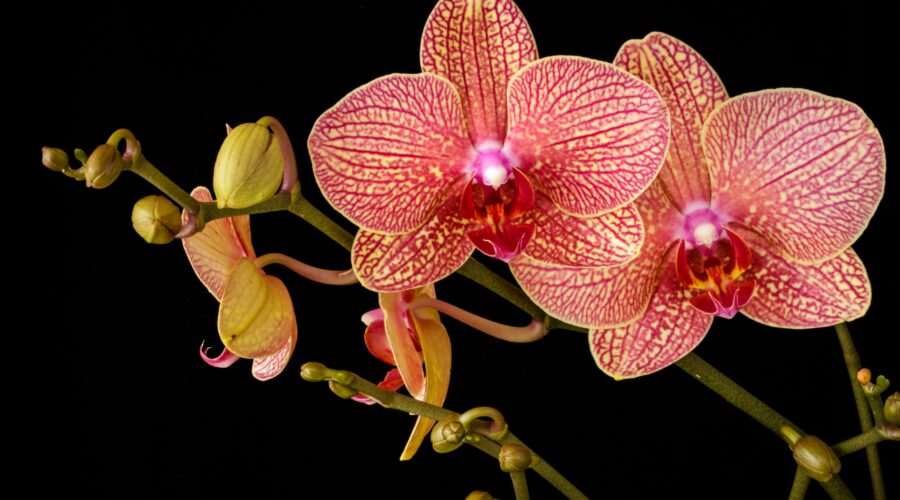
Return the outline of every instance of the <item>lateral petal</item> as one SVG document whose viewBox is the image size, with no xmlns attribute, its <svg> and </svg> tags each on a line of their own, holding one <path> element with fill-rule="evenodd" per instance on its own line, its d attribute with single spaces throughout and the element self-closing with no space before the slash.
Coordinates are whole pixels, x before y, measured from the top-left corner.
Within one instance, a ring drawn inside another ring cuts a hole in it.
<svg viewBox="0 0 900 500">
<path fill-rule="evenodd" d="M 403 299 L 403 293 L 379 293 L 379 304 L 384 313 L 384 326 L 390 346 L 402 379 L 411 396 L 417 399 L 423 399 L 425 395 L 425 375 L 420 357 L 413 341 L 406 323 L 406 309 Z"/>
<path fill-rule="evenodd" d="M 269 380 L 282 373 L 289 361 L 296 345 L 297 337 L 297 329 L 296 322 L 293 322 L 293 330 L 287 341 L 278 351 L 271 355 L 261 358 L 254 359 L 252 366 L 252 375 L 257 379 L 261 381 Z"/>
</svg>

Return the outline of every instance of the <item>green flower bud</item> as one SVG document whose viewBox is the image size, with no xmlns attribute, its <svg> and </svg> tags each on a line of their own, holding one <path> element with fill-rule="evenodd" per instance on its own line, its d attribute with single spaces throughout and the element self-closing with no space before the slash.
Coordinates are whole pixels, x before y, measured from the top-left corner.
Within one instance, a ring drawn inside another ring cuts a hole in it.
<svg viewBox="0 0 900 500">
<path fill-rule="evenodd" d="M 501 447 L 498 457 L 500 464 L 500 468 L 505 472 L 517 472 L 526 470 L 532 466 L 532 455 L 528 449 L 523 446 L 515 444 L 506 444 Z"/>
<path fill-rule="evenodd" d="M 494 500 L 493 496 L 487 492 L 478 490 L 476 490 L 467 495 L 466 500 Z"/>
<path fill-rule="evenodd" d="M 57 172 L 61 172 L 69 168 L 69 162 L 68 155 L 62 149 L 47 147 L 42 147 L 42 164 L 49 169 Z"/>
<path fill-rule="evenodd" d="M 462 423 L 458 421 L 458 415 L 451 415 L 438 421 L 432 429 L 430 436 L 434 450 L 439 453 L 447 453 L 455 450 L 461 446 L 465 441 L 466 435 L 466 431 Z"/>
<path fill-rule="evenodd" d="M 87 159 L 85 165 L 85 179 L 87 186 L 97 189 L 102 189 L 112 184 L 117 178 L 125 166 L 125 162 L 116 147 L 108 144 L 102 144 L 95 149 Z"/>
<path fill-rule="evenodd" d="M 216 159 L 213 176 L 213 186 L 219 207 L 244 208 L 268 199 L 275 194 L 281 184 L 284 167 L 284 163 L 278 140 L 268 127 L 254 123 L 245 123 L 231 130 L 223 143 Z"/>
<path fill-rule="evenodd" d="M 169 199 L 158 195 L 150 195 L 139 200 L 134 206 L 132 213 L 132 223 L 135 230 L 146 242 L 153 244 L 163 244 L 171 242 L 182 227 L 180 211 Z"/>
<path fill-rule="evenodd" d="M 828 481 L 841 470 L 841 465 L 840 461 L 832 449 L 818 437 L 810 435 L 804 435 L 792 445 L 793 456 L 798 465 L 813 479 L 820 481 Z"/>
<path fill-rule="evenodd" d="M 884 416 L 887 421 L 893 425 L 900 426 L 900 392 L 896 392 L 887 398 L 884 404 Z"/>
<path fill-rule="evenodd" d="M 328 383 L 329 389 L 335 394 L 344 399 L 349 399 L 358 394 L 358 392 L 354 389 L 345 385 L 343 385 L 331 379 Z"/>
</svg>

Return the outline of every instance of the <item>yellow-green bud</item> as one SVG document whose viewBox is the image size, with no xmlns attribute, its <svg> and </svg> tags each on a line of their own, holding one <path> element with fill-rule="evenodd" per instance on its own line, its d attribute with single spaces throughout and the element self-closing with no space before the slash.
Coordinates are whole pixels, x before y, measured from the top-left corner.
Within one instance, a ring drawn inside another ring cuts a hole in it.
<svg viewBox="0 0 900 500">
<path fill-rule="evenodd" d="M 116 147 L 108 144 L 102 144 L 95 149 L 87 159 L 85 165 L 85 179 L 87 186 L 97 189 L 102 189 L 112 184 L 117 178 L 125 166 L 125 162 Z"/>
<path fill-rule="evenodd" d="M 478 490 L 476 490 L 467 495 L 466 500 L 494 500 L 493 496 L 487 492 Z"/>
<path fill-rule="evenodd" d="M 135 230 L 146 242 L 153 244 L 163 244 L 171 242 L 176 234 L 181 230 L 181 217 L 179 209 L 167 198 L 157 195 L 150 195 L 139 200 L 134 206 L 132 213 L 132 223 Z"/>
<path fill-rule="evenodd" d="M 515 444 L 506 444 L 501 447 L 498 456 L 501 470 L 505 472 L 517 472 L 526 470 L 532 466 L 532 455 L 528 449 L 523 446 Z"/>
<path fill-rule="evenodd" d="M 440 420 L 432 429 L 430 436 L 434 450 L 439 453 L 447 453 L 455 450 L 461 446 L 465 441 L 466 435 L 466 429 L 458 419 L 458 415 L 451 415 Z"/>
<path fill-rule="evenodd" d="M 344 399 L 348 399 L 353 397 L 359 393 L 355 389 L 339 383 L 333 380 L 329 380 L 328 385 L 330 390 L 335 394 Z"/>
<path fill-rule="evenodd" d="M 69 160 L 67 154 L 62 149 L 47 147 L 42 147 L 42 162 L 45 167 L 56 172 L 61 172 L 69 168 Z"/>
<path fill-rule="evenodd" d="M 832 449 L 818 437 L 810 435 L 804 435 L 792 445 L 793 456 L 798 465 L 812 478 L 818 481 L 828 481 L 841 470 L 841 465 L 840 461 Z"/>
<path fill-rule="evenodd" d="M 884 407 L 884 416 L 887 421 L 893 425 L 900 426 L 900 392 L 895 392 L 885 400 Z"/>
<path fill-rule="evenodd" d="M 245 123 L 231 130 L 223 143 L 216 159 L 213 176 L 213 186 L 219 207 L 244 208 L 268 199 L 276 193 L 282 181 L 284 163 L 278 140 L 268 127 L 254 123 Z"/>
</svg>

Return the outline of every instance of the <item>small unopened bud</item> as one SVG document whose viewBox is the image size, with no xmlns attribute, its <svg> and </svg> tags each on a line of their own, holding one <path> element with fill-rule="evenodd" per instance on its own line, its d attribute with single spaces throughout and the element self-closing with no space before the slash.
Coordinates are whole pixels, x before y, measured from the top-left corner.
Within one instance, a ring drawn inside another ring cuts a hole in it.
<svg viewBox="0 0 900 500">
<path fill-rule="evenodd" d="M 515 444 L 506 444 L 501 447 L 498 456 L 501 470 L 505 472 L 517 472 L 526 470 L 532 466 L 532 455 L 528 449 L 523 446 Z"/>
<path fill-rule="evenodd" d="M 447 453 L 455 450 L 461 446 L 465 441 L 466 435 L 466 430 L 462 423 L 458 421 L 458 415 L 451 415 L 439 421 L 432 429 L 430 436 L 434 450 L 439 453 Z"/>
<path fill-rule="evenodd" d="M 872 375 L 871 372 L 868 368 L 863 368 L 858 371 L 856 376 L 859 383 L 863 385 L 870 384 Z"/>
<path fill-rule="evenodd" d="M 284 169 L 284 163 L 278 140 L 268 127 L 254 123 L 244 123 L 231 130 L 224 141 L 216 159 L 213 176 L 213 186 L 219 207 L 244 208 L 265 200 L 274 195 L 280 186 Z"/>
<path fill-rule="evenodd" d="M 125 166 L 125 162 L 116 147 L 108 144 L 102 144 L 95 149 L 87 159 L 85 165 L 85 179 L 87 186 L 97 189 L 102 189 L 112 184 L 117 178 Z"/>
<path fill-rule="evenodd" d="M 359 392 L 352 388 L 341 384 L 331 379 L 328 383 L 329 389 L 335 394 L 344 399 L 349 399 L 357 395 Z"/>
<path fill-rule="evenodd" d="M 476 490 L 467 495 L 466 500 L 494 500 L 493 496 L 487 492 L 478 490 Z"/>
<path fill-rule="evenodd" d="M 895 392 L 886 399 L 884 405 L 884 418 L 890 423 L 896 426 L 900 426 L 900 392 Z"/>
<path fill-rule="evenodd" d="M 171 242 L 176 234 L 181 230 L 181 215 L 179 210 L 167 197 L 156 195 L 150 195 L 139 200 L 134 206 L 132 213 L 132 223 L 135 230 L 146 242 L 153 244 L 163 244 Z"/>
<path fill-rule="evenodd" d="M 793 456 L 798 465 L 812 478 L 818 481 L 828 481 L 841 470 L 841 465 L 840 461 L 832 449 L 818 437 L 810 435 L 804 435 L 792 445 Z"/>
<path fill-rule="evenodd" d="M 42 162 L 45 167 L 56 172 L 61 172 L 69 168 L 69 159 L 67 154 L 62 149 L 47 147 L 42 147 Z"/>
</svg>

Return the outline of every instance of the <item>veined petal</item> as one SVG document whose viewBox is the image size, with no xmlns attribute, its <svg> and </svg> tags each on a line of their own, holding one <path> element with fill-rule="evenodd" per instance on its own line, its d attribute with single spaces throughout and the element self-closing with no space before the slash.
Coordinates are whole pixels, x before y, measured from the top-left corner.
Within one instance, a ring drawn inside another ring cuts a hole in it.
<svg viewBox="0 0 900 500">
<path fill-rule="evenodd" d="M 405 385 L 411 396 L 417 399 L 423 399 L 425 395 L 425 376 L 420 357 L 406 325 L 406 311 L 403 301 L 403 293 L 379 293 L 379 304 L 385 314 L 384 325 L 388 340 L 401 376 Z"/>
<path fill-rule="evenodd" d="M 635 257 L 642 245 L 644 232 L 642 221 L 636 207 L 632 204 L 596 217 L 577 217 L 569 215 L 558 209 L 544 194 L 538 193 L 535 209 L 530 212 L 530 223 L 535 224 L 535 232 L 524 252 L 535 260 L 554 265 L 569 267 L 594 267 L 618 265 L 628 261 Z"/>
<path fill-rule="evenodd" d="M 885 157 L 881 137 L 868 118 L 859 107 L 849 102 L 800 89 L 777 89 L 747 94 L 730 99 L 712 114 L 703 129 L 702 140 L 704 150 L 709 159 L 714 205 L 737 221 L 760 233 L 777 246 L 788 258 L 807 263 L 816 263 L 835 257 L 846 249 L 865 228 L 883 194 L 885 178 Z"/>
<path fill-rule="evenodd" d="M 426 376 L 426 383 L 425 402 L 438 406 L 443 406 L 449 387 L 452 355 L 450 339 L 445 328 L 440 321 L 439 315 L 436 310 L 428 308 L 419 308 L 412 314 L 413 322 L 419 337 L 425 364 Z M 411 459 L 434 424 L 433 420 L 419 416 L 399 460 L 407 460 Z M 433 286 L 429 286 L 417 293 L 434 297 Z"/>
<path fill-rule="evenodd" d="M 238 261 L 243 258 L 255 259 L 255 255 L 250 238 L 249 216 L 238 216 L 213 220 L 207 223 L 202 231 L 182 240 L 183 246 L 193 269 L 198 277 L 216 298 L 221 301 L 227 275 Z M 201 202 L 212 202 L 212 195 L 206 187 L 196 187 L 190 195 Z M 182 221 L 186 223 L 188 215 L 183 210 Z"/>
<path fill-rule="evenodd" d="M 684 210 L 690 203 L 698 201 L 706 202 L 710 200 L 709 172 L 700 143 L 701 127 L 712 111 L 728 97 L 723 84 L 711 66 L 692 48 L 683 42 L 666 34 L 657 32 L 648 34 L 643 40 L 630 40 L 621 47 L 615 59 L 616 65 L 650 84 L 659 92 L 669 111 L 671 123 L 671 137 L 666 162 L 659 174 L 667 193 L 678 208 Z"/>
<path fill-rule="evenodd" d="M 531 64 L 514 75 L 509 84 L 509 131 L 505 148 L 520 161 L 519 168 L 535 179 L 555 204 L 568 213 L 584 216 L 593 216 L 620 207 L 633 200 L 653 181 L 665 159 L 669 132 L 667 111 L 659 95 L 650 85 L 608 63 L 582 58 L 565 56 L 545 58 Z"/>
<path fill-rule="evenodd" d="M 865 314 L 871 302 L 871 289 L 869 280 L 863 263 L 852 249 L 848 249 L 836 257 L 817 264 L 808 265 L 794 262 L 781 256 L 764 238 L 750 231 L 738 231 L 753 250 L 753 262 L 750 270 L 757 279 L 756 295 L 741 311 L 749 317 L 767 325 L 784 328 L 811 328 L 827 326 L 859 318 Z"/>
<path fill-rule="evenodd" d="M 673 257 L 675 252 L 670 252 L 660 277 L 659 284 L 645 313 L 639 320 L 624 327 L 608 329 L 591 330 L 589 337 L 591 351 L 599 368 L 605 373 L 616 379 L 632 378 L 656 372 L 676 362 L 695 348 L 705 336 L 711 325 L 714 317 L 699 311 L 691 305 L 688 299 L 690 294 L 675 276 Z"/>
<path fill-rule="evenodd" d="M 459 95 L 451 83 L 438 75 L 395 75 L 380 78 L 352 92 L 316 120 L 308 141 L 313 170 L 320 189 L 334 208 L 358 225 L 370 231 L 392 234 L 405 233 L 424 224 L 448 194 L 447 190 L 462 176 L 467 163 L 475 153 L 467 138 Z"/>
<path fill-rule="evenodd" d="M 591 328 L 622 326 L 635 320 L 644 313 L 658 280 L 657 276 L 664 258 L 676 239 L 671 229 L 678 224 L 679 214 L 665 197 L 657 181 L 635 202 L 644 221 L 645 237 L 640 253 L 632 260 L 619 266 L 587 268 L 567 267 L 549 264 L 534 259 L 527 255 L 523 255 L 510 262 L 510 268 L 517 281 L 530 298 L 550 315 L 576 325 Z"/>
<path fill-rule="evenodd" d="M 292 331 L 287 341 L 278 351 L 271 355 L 261 358 L 254 359 L 252 366 L 252 375 L 257 379 L 261 381 L 265 381 L 273 378 L 281 373 L 287 365 L 295 348 L 297 337 L 297 329 L 296 322 L 292 322 Z"/>
<path fill-rule="evenodd" d="M 221 340 L 231 352 L 241 357 L 254 359 L 269 356 L 283 349 L 288 340 L 296 333 L 295 317 L 290 296 L 284 284 L 277 278 L 264 274 L 251 260 L 243 259 L 237 263 L 228 276 L 220 307 L 218 318 L 218 327 Z"/>
<path fill-rule="evenodd" d="M 423 226 L 411 233 L 393 236 L 361 230 L 357 233 L 351 255 L 354 272 L 363 286 L 376 291 L 389 292 L 407 290 L 437 281 L 451 274 L 466 262 L 475 247 L 467 236 L 468 224 L 459 217 L 459 199 L 451 196 L 438 210 L 434 217 Z"/>
<path fill-rule="evenodd" d="M 421 65 L 423 71 L 446 77 L 459 89 L 472 143 L 476 145 L 489 140 L 502 143 L 506 135 L 507 121 L 506 87 L 509 80 L 514 73 L 538 57 L 535 42 L 528 24 L 516 5 L 510 0 L 440 0 L 432 12 L 424 29 L 421 46 Z"/>
</svg>

